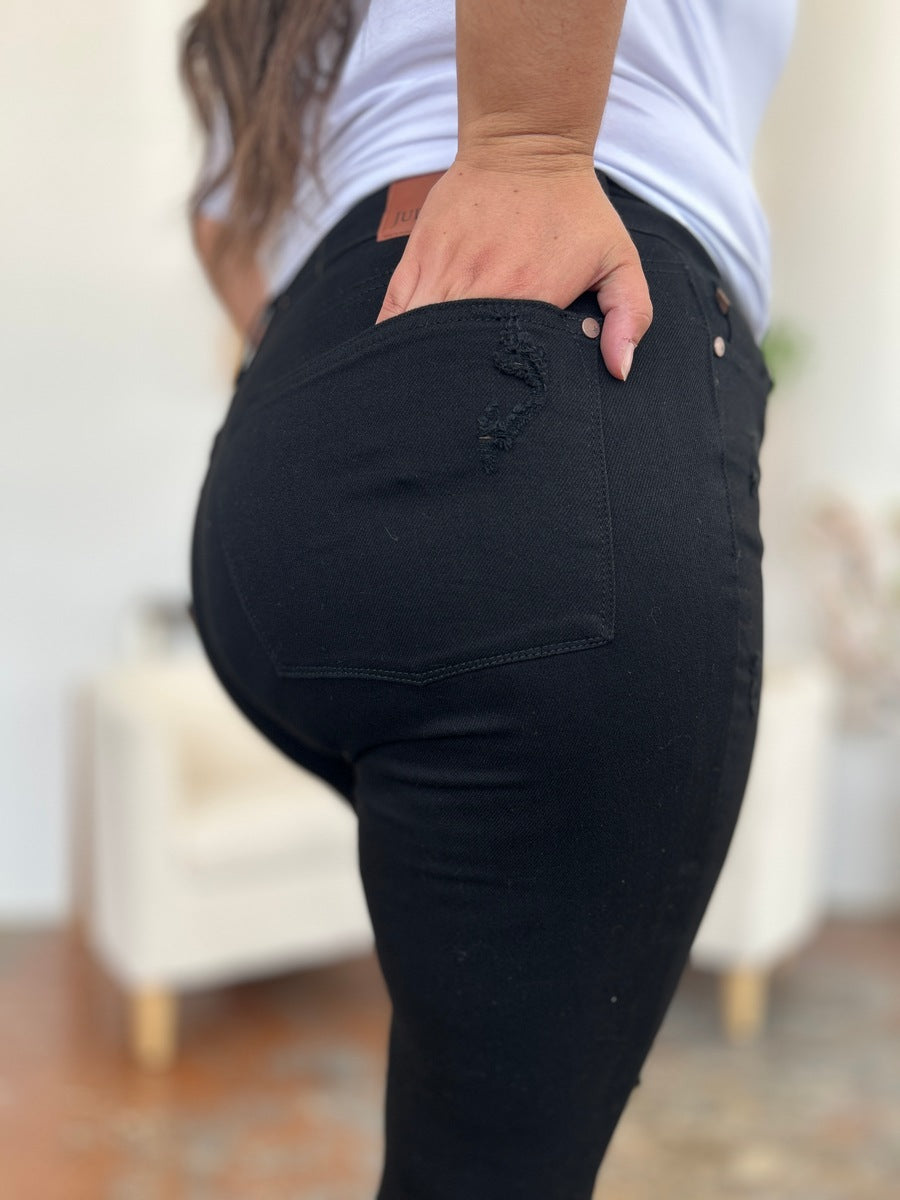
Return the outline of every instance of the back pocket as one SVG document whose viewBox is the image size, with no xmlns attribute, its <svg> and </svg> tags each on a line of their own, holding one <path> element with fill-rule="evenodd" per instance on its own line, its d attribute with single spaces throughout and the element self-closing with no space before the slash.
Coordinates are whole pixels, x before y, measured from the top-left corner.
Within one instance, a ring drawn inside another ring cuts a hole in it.
<svg viewBox="0 0 900 1200">
<path fill-rule="evenodd" d="M 278 676 L 359 677 L 421 684 L 491 665 L 601 645 L 613 639 L 615 594 L 611 518 L 603 436 L 598 338 L 583 333 L 581 314 L 541 301 L 468 298 L 421 306 L 351 336 L 267 387 L 224 431 L 211 476 L 214 518 L 234 588 Z"/>
</svg>

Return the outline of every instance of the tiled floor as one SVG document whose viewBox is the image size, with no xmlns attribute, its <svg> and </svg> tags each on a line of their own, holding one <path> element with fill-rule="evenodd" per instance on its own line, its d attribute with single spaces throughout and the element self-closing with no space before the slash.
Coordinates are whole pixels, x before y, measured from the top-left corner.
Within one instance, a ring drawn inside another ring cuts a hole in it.
<svg viewBox="0 0 900 1200">
<path fill-rule="evenodd" d="M 131 1067 L 124 1050 L 124 1011 L 120 995 L 71 934 L 46 932 L 0 935 L 0 1197 L 4 1200 L 372 1200 L 380 1164 L 381 1104 L 388 1005 L 374 957 L 189 996 L 182 1004 L 182 1048 L 177 1067 L 167 1076 L 144 1076 Z M 601 1169 L 596 1200 L 893 1200 L 900 1194 L 900 920 L 877 922 L 831 921 L 807 948 L 774 974 L 767 1031 L 755 1046 L 729 1047 L 719 1033 L 714 977 L 688 969 Z"/>
</svg>

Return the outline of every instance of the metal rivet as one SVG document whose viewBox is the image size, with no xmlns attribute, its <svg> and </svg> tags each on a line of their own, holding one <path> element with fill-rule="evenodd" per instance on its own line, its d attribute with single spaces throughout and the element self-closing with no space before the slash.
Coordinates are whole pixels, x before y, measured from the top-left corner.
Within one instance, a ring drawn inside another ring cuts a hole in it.
<svg viewBox="0 0 900 1200">
<path fill-rule="evenodd" d="M 727 314 L 730 308 L 731 304 L 730 298 L 721 286 L 717 286 L 715 292 L 715 296 L 719 309 L 723 315 Z"/>
<path fill-rule="evenodd" d="M 716 356 L 721 357 L 725 355 L 726 345 L 724 338 L 720 336 L 716 336 L 713 342 L 713 349 Z"/>
<path fill-rule="evenodd" d="M 586 317 L 582 323 L 582 329 L 585 335 L 590 338 L 595 338 L 599 336 L 601 328 L 599 321 L 592 317 Z"/>
</svg>

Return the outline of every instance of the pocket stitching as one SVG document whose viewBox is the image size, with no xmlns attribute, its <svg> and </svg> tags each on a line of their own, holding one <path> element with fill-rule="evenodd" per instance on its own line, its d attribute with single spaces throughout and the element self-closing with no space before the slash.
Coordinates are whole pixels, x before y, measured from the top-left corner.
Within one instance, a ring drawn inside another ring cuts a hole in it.
<svg viewBox="0 0 900 1200">
<path fill-rule="evenodd" d="M 454 662 L 420 671 L 359 666 L 290 665 L 276 650 L 254 617 L 229 546 L 223 534 L 224 516 L 221 491 L 215 493 L 215 519 L 217 539 L 225 562 L 228 575 L 246 618 L 278 678 L 305 677 L 354 677 L 380 679 L 422 684 L 483 667 L 608 644 L 615 635 L 615 583 L 610 495 L 606 461 L 605 433 L 602 422 L 598 375 L 588 367 L 582 352 L 579 369 L 596 406 L 592 411 L 599 450 L 596 484 L 598 517 L 604 531 L 601 558 L 602 583 L 596 615 L 604 632 L 596 636 L 545 643 Z M 586 352 L 599 362 L 596 340 L 585 339 Z M 580 318 L 572 314 L 574 321 L 580 323 Z"/>
<path fill-rule="evenodd" d="M 602 635 L 596 637 L 549 643 L 478 658 L 460 660 L 456 663 L 419 672 L 360 667 L 283 667 L 276 665 L 273 658 L 273 666 L 280 677 L 332 677 L 355 676 L 369 678 L 378 678 L 416 684 L 426 684 L 434 680 L 487 666 L 525 659 L 543 657 L 558 653 L 607 644 L 612 636 Z"/>
<path fill-rule="evenodd" d="M 608 634 L 607 641 L 611 641 L 615 633 L 616 588 L 615 583 L 615 558 L 613 536 L 611 490 L 609 484 L 607 461 L 606 432 L 603 421 L 603 409 L 600 371 L 603 367 L 599 347 L 595 341 L 587 343 L 591 359 L 591 366 L 581 359 L 587 379 L 595 398 L 594 417 L 598 447 L 598 458 L 597 469 L 600 476 L 598 492 L 599 520 L 603 522 L 606 552 L 603 556 L 604 596 L 604 610 L 609 614 L 604 623 Z"/>
<path fill-rule="evenodd" d="M 449 676 L 488 666 L 609 644 L 614 635 L 613 614 L 614 597 L 611 593 L 612 542 L 608 538 L 604 566 L 604 598 L 609 606 L 610 616 L 604 621 L 605 633 L 594 637 L 547 643 L 492 655 L 462 660 L 458 662 L 417 672 L 383 668 L 327 666 L 293 666 L 284 663 L 254 618 L 236 571 L 232 555 L 222 535 L 222 518 L 218 493 L 215 498 L 217 540 L 224 558 L 228 575 L 245 617 L 268 657 L 273 670 L 279 678 L 330 678 L 353 677 L 379 679 L 423 685 Z"/>
<path fill-rule="evenodd" d="M 261 388 L 254 408 L 273 399 L 271 394 L 310 382 L 333 369 L 348 365 L 374 345 L 384 344 L 386 339 L 397 340 L 408 334 L 410 338 L 430 332 L 435 327 L 424 318 L 438 315 L 442 323 L 467 323 L 479 324 L 489 321 L 503 321 L 506 316 L 502 306 L 516 306 L 515 311 L 522 311 L 522 306 L 539 306 L 530 310 L 529 320 L 553 328 L 560 320 L 574 332 L 580 329 L 582 318 L 576 314 L 541 300 L 530 298 L 465 297 L 416 307 L 378 324 L 366 327 L 338 345 L 314 355 L 298 367 Z"/>
<path fill-rule="evenodd" d="M 320 316 L 329 317 L 346 311 L 349 304 L 360 298 L 385 289 L 395 269 L 393 268 L 380 277 L 355 287 L 345 289 L 338 294 L 338 298 L 319 311 Z M 244 367 L 242 366 L 234 382 L 235 389 L 243 385 L 246 376 L 282 312 L 281 301 L 289 293 L 285 291 L 272 297 L 269 304 L 273 311 L 250 362 Z M 290 378 L 299 368 L 295 367 L 263 385 L 259 390 L 259 395 L 264 396 L 271 390 L 279 388 L 283 380 Z M 291 299 L 292 305 L 301 303 L 306 296 L 302 294 Z"/>
<path fill-rule="evenodd" d="M 228 575 L 245 617 L 266 654 L 276 675 L 280 678 L 330 678 L 353 677 L 378 679 L 422 685 L 450 676 L 487 666 L 539 657 L 607 644 L 612 638 L 612 622 L 607 622 L 608 633 L 595 637 L 548 643 L 476 658 L 462 660 L 456 663 L 417 672 L 366 667 L 314 666 L 309 667 L 285 665 L 252 615 L 241 584 L 238 579 L 231 553 L 221 533 L 222 523 L 217 495 L 216 500 L 216 529 L 218 543 L 224 558 Z"/>
</svg>

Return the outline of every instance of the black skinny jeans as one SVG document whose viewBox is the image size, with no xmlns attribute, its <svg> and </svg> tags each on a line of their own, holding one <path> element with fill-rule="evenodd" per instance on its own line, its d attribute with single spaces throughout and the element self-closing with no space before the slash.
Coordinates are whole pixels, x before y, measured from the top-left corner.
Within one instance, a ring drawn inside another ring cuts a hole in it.
<svg viewBox="0 0 900 1200">
<path fill-rule="evenodd" d="M 358 861 L 392 1009 L 385 1097 L 385 1157 L 377 1200 L 589 1200 L 601 1160 L 667 1010 L 728 848 L 745 788 L 757 726 L 762 647 L 762 548 L 758 519 L 759 453 L 771 380 L 740 307 L 725 296 L 717 268 L 689 230 L 597 172 L 640 252 L 656 314 L 625 385 L 609 374 L 582 319 L 601 315 L 590 292 L 564 310 L 539 300 L 467 299 L 431 304 L 373 325 L 407 239 L 374 240 L 387 189 L 366 197 L 338 223 L 276 301 L 259 351 L 242 373 L 213 447 L 196 514 L 191 562 L 194 615 L 208 658 L 238 708 L 283 752 L 330 783 L 358 814 Z"/>
</svg>

